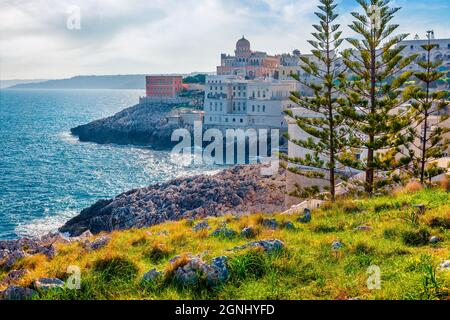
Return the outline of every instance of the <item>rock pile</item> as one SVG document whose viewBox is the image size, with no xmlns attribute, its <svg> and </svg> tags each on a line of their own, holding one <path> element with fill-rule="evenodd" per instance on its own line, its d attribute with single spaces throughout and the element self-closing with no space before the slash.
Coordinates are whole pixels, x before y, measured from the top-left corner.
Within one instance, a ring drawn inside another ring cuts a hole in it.
<svg viewBox="0 0 450 320">
<path fill-rule="evenodd" d="M 59 231 L 69 233 L 73 236 L 77 236 L 88 230 L 97 233 L 104 231 L 120 230 L 132 228 L 141 228 L 161 223 L 170 220 L 198 218 L 228 214 L 242 214 L 260 212 L 271 213 L 285 210 L 285 173 L 281 169 L 278 175 L 267 177 L 261 175 L 261 165 L 240 165 L 225 170 L 215 175 L 202 175 L 194 177 L 176 179 L 166 183 L 157 184 L 144 188 L 132 190 L 118 196 L 113 199 L 101 200 L 83 211 L 64 225 Z"/>
</svg>

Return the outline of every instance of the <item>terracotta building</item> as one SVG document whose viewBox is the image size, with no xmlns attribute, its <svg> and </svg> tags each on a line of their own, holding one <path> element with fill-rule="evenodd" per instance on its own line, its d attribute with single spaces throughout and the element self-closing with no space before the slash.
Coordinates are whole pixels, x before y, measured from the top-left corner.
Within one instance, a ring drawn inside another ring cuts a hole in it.
<svg viewBox="0 0 450 320">
<path fill-rule="evenodd" d="M 151 75 L 146 77 L 146 97 L 163 98 L 175 98 L 182 89 L 183 88 L 182 83 L 183 79 L 182 76 L 155 75 Z"/>
<path fill-rule="evenodd" d="M 252 51 L 251 49 L 250 42 L 244 37 L 237 41 L 236 45 L 235 56 L 224 54 L 221 55 L 221 65 L 217 67 L 217 75 L 232 75 L 244 77 L 250 79 L 270 77 L 274 77 L 280 64 L 280 57 L 275 56 L 271 56 L 264 52 Z"/>
</svg>

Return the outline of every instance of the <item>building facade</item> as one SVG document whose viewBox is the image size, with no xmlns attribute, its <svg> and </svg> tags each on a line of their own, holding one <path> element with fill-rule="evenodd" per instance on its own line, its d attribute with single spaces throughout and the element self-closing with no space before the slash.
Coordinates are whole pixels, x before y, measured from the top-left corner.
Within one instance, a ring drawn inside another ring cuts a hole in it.
<svg viewBox="0 0 450 320">
<path fill-rule="evenodd" d="M 221 55 L 221 65 L 217 67 L 217 75 L 233 75 L 249 79 L 274 77 L 280 64 L 280 56 L 271 56 L 264 52 L 253 51 L 252 52 L 250 42 L 243 37 L 236 43 L 235 56 L 224 54 Z"/>
<path fill-rule="evenodd" d="M 420 54 L 417 60 L 409 66 L 407 70 L 414 71 L 422 71 L 423 69 L 419 67 L 418 62 L 421 61 L 426 61 L 427 57 L 427 52 L 421 46 L 428 44 L 428 40 L 420 40 L 417 39 L 413 40 L 406 40 L 399 43 L 400 46 L 406 46 L 402 53 L 402 55 L 406 56 L 414 54 Z M 438 46 L 431 51 L 431 57 L 432 61 L 437 61 L 435 60 L 444 61 L 440 71 L 450 70 L 450 39 L 432 39 L 430 43 Z"/>
<path fill-rule="evenodd" d="M 275 128 L 287 130 L 287 124 L 285 118 L 284 110 L 292 107 L 294 103 L 290 101 L 289 97 L 291 92 L 295 90 L 296 86 L 296 82 L 291 80 L 283 81 L 272 79 L 260 79 L 250 80 L 235 76 L 218 75 L 206 77 L 204 112 L 204 123 L 205 127 L 223 128 L 263 128 L 270 129 Z"/>
<path fill-rule="evenodd" d="M 146 77 L 146 97 L 151 98 L 175 98 L 179 92 L 183 89 L 183 80 L 182 76 L 158 75 L 152 75 Z"/>
</svg>

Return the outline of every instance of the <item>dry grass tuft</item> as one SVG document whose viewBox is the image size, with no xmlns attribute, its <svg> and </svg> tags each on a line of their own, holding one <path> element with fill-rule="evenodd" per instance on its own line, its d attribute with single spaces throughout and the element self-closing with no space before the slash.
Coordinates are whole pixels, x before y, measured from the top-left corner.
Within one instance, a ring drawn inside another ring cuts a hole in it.
<svg viewBox="0 0 450 320">
<path fill-rule="evenodd" d="M 411 194 L 416 193 L 423 190 L 423 187 L 421 183 L 417 181 L 411 181 L 406 184 L 406 185 L 403 189 L 404 192 L 408 194 Z"/>
<path fill-rule="evenodd" d="M 444 190 L 448 192 L 449 190 L 450 192 L 450 179 L 448 175 L 446 173 L 446 176 L 445 174 L 440 182 L 440 187 Z"/>
</svg>

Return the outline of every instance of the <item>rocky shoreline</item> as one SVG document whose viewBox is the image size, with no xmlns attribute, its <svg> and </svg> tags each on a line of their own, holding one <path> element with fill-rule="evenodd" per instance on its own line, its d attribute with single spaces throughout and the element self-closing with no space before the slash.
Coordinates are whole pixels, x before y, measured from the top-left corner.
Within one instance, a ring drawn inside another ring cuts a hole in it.
<svg viewBox="0 0 450 320">
<path fill-rule="evenodd" d="M 78 126 L 71 129 L 71 133 L 79 138 L 80 141 L 93 142 L 104 144 L 109 143 L 124 145 L 128 144 L 146 146 L 159 150 L 170 149 L 178 142 L 171 142 L 171 133 L 180 126 L 168 124 L 166 118 L 179 104 L 161 103 L 155 103 L 153 104 L 139 104 L 125 109 L 112 116 L 105 118 L 93 121 L 87 124 Z"/>
<path fill-rule="evenodd" d="M 262 176 L 260 172 L 263 165 L 239 165 L 224 170 L 217 174 L 175 179 L 169 182 L 156 184 L 145 188 L 130 190 L 111 199 L 101 200 L 90 207 L 85 209 L 77 216 L 68 221 L 64 226 L 60 228 L 60 232 L 68 233 L 72 236 L 77 236 L 88 230 L 95 234 L 104 231 L 108 232 L 132 228 L 142 228 L 168 221 L 190 218 L 200 218 L 208 216 L 218 216 L 226 214 L 242 214 L 259 212 L 268 213 L 278 212 L 286 209 L 285 200 L 285 171 L 281 169 L 278 173 L 272 176 Z"/>
</svg>

